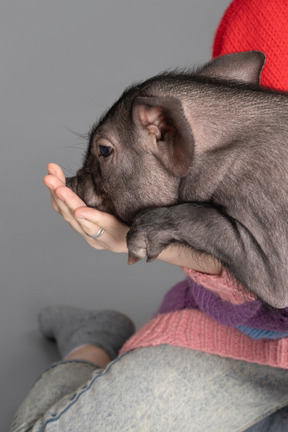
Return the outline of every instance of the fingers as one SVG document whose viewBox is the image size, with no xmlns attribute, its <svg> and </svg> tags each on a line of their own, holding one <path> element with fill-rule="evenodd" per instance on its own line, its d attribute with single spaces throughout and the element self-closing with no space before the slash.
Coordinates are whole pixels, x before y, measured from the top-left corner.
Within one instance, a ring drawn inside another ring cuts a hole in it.
<svg viewBox="0 0 288 432">
<path fill-rule="evenodd" d="M 59 166 L 53 163 L 49 163 L 51 164 L 48 164 L 48 175 L 45 176 L 43 180 L 45 185 L 51 190 L 55 190 L 58 186 L 65 186 L 66 182 L 66 180 L 62 170 Z"/>
<path fill-rule="evenodd" d="M 83 236 L 89 245 L 96 249 L 107 249 L 116 252 L 127 252 L 126 235 L 129 229 L 128 227 L 111 215 L 88 207 L 72 190 L 65 186 L 65 177 L 60 167 L 55 164 L 48 164 L 48 175 L 44 177 L 44 184 L 50 189 L 52 206 L 71 226 L 75 230 Z M 104 229 L 104 233 L 100 238 L 96 239 L 90 238 L 98 232 L 100 228 Z"/>
<path fill-rule="evenodd" d="M 69 208 L 71 212 L 73 212 L 79 207 L 85 207 L 86 205 L 84 201 L 80 199 L 78 195 L 75 194 L 72 190 L 65 186 L 61 185 L 55 189 L 55 193 L 58 198 L 65 202 L 65 203 Z"/>
<path fill-rule="evenodd" d="M 48 175 L 44 177 L 44 184 L 50 189 L 51 197 L 51 202 L 54 210 L 61 214 L 62 216 L 75 230 L 83 235 L 83 230 L 74 216 L 74 210 L 78 207 L 85 206 L 85 203 L 71 190 L 65 186 L 65 177 L 61 169 L 58 165 L 54 164 L 48 164 Z"/>
<path fill-rule="evenodd" d="M 52 164 L 48 164 L 48 175 L 45 176 L 43 180 L 45 185 L 50 189 L 51 193 L 51 199 L 53 206 L 54 209 L 57 210 L 55 207 L 57 207 L 56 202 L 56 196 L 52 193 L 60 186 L 65 186 L 65 177 L 61 169 L 58 165 L 51 163 Z"/>
<path fill-rule="evenodd" d="M 48 175 L 44 177 L 43 181 L 46 186 L 50 189 L 51 193 L 51 199 L 53 207 L 56 211 L 65 210 L 65 206 L 60 202 L 63 201 L 72 213 L 76 208 L 86 206 L 84 202 L 70 189 L 65 186 L 65 177 L 61 168 L 57 165 L 52 163 L 48 165 Z"/>
<path fill-rule="evenodd" d="M 77 218 L 85 220 L 97 225 L 108 231 L 114 235 L 122 231 L 126 233 L 128 232 L 129 228 L 112 215 L 104 212 L 87 207 L 80 207 L 73 212 Z"/>
<path fill-rule="evenodd" d="M 65 182 L 63 183 L 59 178 L 54 175 L 46 175 L 43 180 L 44 184 L 51 190 L 55 190 L 58 186 L 65 186 Z"/>
<path fill-rule="evenodd" d="M 96 240 L 89 238 L 89 244 L 93 244 L 93 240 L 97 242 L 98 245 L 102 244 L 105 249 L 107 249 L 119 252 L 127 252 L 126 235 L 130 228 L 124 224 L 114 217 L 114 216 L 104 212 L 87 207 L 77 208 L 74 214 L 80 225 L 87 236 L 94 236 L 98 232 L 100 228 L 104 229 L 104 234 L 100 238 Z"/>
<path fill-rule="evenodd" d="M 58 178 L 61 182 L 65 184 L 65 178 L 64 174 L 62 170 L 58 165 L 54 163 L 49 163 L 47 169 L 48 167 L 48 174 L 54 175 L 54 176 L 58 177 Z"/>
</svg>

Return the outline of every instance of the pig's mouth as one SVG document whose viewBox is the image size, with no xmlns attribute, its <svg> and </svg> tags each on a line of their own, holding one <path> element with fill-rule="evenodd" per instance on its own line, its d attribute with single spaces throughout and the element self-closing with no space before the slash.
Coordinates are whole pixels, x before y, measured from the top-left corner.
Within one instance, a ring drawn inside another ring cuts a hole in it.
<svg viewBox="0 0 288 432">
<path fill-rule="evenodd" d="M 103 203 L 103 199 L 100 194 L 96 194 L 95 190 L 95 186 L 92 178 L 85 176 L 85 180 L 77 175 L 78 176 L 67 178 L 66 181 L 66 186 L 69 188 L 83 200 L 87 206 L 99 209 L 100 211 Z"/>
<path fill-rule="evenodd" d="M 96 186 L 92 175 L 85 175 L 85 178 L 81 172 L 81 175 L 77 175 L 66 179 L 66 186 L 69 188 L 82 199 L 87 206 L 92 208 L 112 214 L 115 216 L 119 217 L 116 212 L 113 204 L 111 200 L 107 196 L 104 192 L 100 191 Z"/>
</svg>

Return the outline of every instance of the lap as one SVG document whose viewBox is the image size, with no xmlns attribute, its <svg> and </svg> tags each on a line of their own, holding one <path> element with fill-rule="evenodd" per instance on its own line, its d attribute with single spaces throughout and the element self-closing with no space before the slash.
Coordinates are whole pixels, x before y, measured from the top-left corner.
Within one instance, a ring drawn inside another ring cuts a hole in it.
<svg viewBox="0 0 288 432">
<path fill-rule="evenodd" d="M 47 432 L 84 431 L 100 430 L 111 431 L 159 431 L 220 432 L 230 432 L 243 431 L 258 421 L 288 404 L 288 371 L 220 357 L 183 348 L 166 345 L 139 349 L 125 354 L 109 364 L 105 370 L 96 369 L 85 384 L 50 408 L 35 424 L 33 431 L 43 430 Z M 73 376 L 77 375 L 76 369 L 81 367 L 81 362 L 67 372 L 72 366 L 61 364 L 66 371 L 65 383 L 68 375 L 73 382 Z M 56 380 L 55 376 L 61 365 L 55 367 L 49 378 L 52 382 Z M 41 386 L 40 379 L 38 393 L 40 398 Z M 66 383 L 59 384 L 59 375 L 56 382 L 63 387 Z M 44 389 L 47 393 L 47 383 Z"/>
</svg>

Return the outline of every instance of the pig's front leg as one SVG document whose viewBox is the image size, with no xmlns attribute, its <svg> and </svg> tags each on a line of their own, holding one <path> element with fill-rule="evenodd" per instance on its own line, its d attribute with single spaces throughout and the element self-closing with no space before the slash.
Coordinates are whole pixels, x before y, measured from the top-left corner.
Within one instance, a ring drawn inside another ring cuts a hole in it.
<svg viewBox="0 0 288 432">
<path fill-rule="evenodd" d="M 169 207 L 164 207 L 147 210 L 137 215 L 127 236 L 127 241 L 129 252 L 129 262 L 132 263 L 146 257 L 150 261 L 156 258 L 165 247 L 173 242 L 177 242 L 188 245 L 200 252 L 208 253 L 219 259 L 235 278 L 254 293 L 261 294 L 263 287 L 269 283 L 269 272 L 267 272 L 267 258 L 260 249 L 252 234 L 240 223 L 212 205 L 188 203 Z"/>
<path fill-rule="evenodd" d="M 205 252 L 216 256 L 222 260 L 227 254 L 232 237 L 235 242 L 235 236 L 237 236 L 237 231 L 234 223 L 212 205 L 188 203 L 169 207 L 155 208 L 143 211 L 136 216 L 128 233 L 127 237 L 127 241 L 129 252 L 130 262 L 139 260 L 146 257 L 148 261 L 154 260 L 166 246 L 173 242 L 189 245 L 200 252 Z M 222 252 L 223 247 L 225 251 Z"/>
</svg>

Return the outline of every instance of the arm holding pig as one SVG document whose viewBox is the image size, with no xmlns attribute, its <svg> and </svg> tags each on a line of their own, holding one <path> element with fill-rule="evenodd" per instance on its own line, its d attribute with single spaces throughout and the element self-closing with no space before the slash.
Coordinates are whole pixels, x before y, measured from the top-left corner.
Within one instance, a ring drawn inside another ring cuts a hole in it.
<svg viewBox="0 0 288 432">
<path fill-rule="evenodd" d="M 90 246 L 96 249 L 104 249 L 119 253 L 128 253 L 126 237 L 129 227 L 110 214 L 96 210 L 86 206 L 84 202 L 70 189 L 65 186 L 65 177 L 60 167 L 55 164 L 48 164 L 48 174 L 44 179 L 44 183 L 50 190 L 53 208 L 85 239 Z M 187 247 L 175 244 L 171 244 L 160 253 L 157 259 L 179 266 L 184 266 L 204 273 L 215 274 L 220 274 L 221 270 L 221 264 L 214 258 L 208 255 L 200 254 L 192 249 Z M 105 234 L 96 240 L 90 237 L 86 234 L 95 234 L 100 227 L 105 229 Z"/>
</svg>

